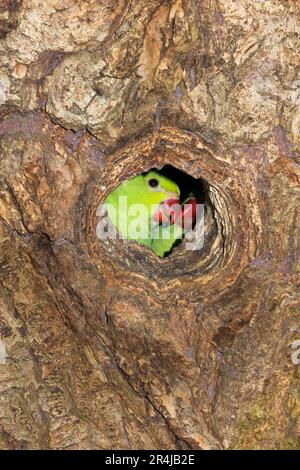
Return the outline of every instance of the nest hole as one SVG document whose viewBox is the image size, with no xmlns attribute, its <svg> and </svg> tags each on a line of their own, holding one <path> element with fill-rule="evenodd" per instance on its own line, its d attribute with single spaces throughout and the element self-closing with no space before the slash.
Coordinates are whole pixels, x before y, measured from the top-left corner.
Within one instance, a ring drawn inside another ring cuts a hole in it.
<svg viewBox="0 0 300 470">
<path fill-rule="evenodd" d="M 205 207 L 209 200 L 207 185 L 201 178 L 196 178 L 177 168 L 168 164 L 160 168 L 152 168 L 135 176 L 144 176 L 146 181 L 151 172 L 152 176 L 148 183 L 149 197 L 162 192 L 169 194 L 173 194 L 171 188 L 167 186 L 168 181 L 174 183 L 179 188 L 180 196 L 175 204 L 167 208 L 167 215 L 161 211 L 159 216 L 166 217 L 164 221 L 157 222 L 152 215 L 152 220 L 156 226 L 156 237 L 158 234 L 158 240 L 155 239 L 155 230 L 151 232 L 151 236 L 144 241 L 140 241 L 142 237 L 134 239 L 141 244 L 150 247 L 157 256 L 162 259 L 169 257 L 180 244 L 187 238 L 196 240 L 194 233 L 200 218 L 204 217 Z M 117 229 L 116 233 L 123 238 L 128 238 L 132 240 L 132 236 L 122 236 L 124 232 L 113 222 Z M 135 204 L 141 204 L 139 198 L 142 199 L 141 189 L 137 189 Z M 108 196 L 109 197 L 117 190 L 121 188 L 126 181 L 115 188 Z M 163 200 L 158 206 L 157 213 L 164 202 Z M 149 239 L 152 239 L 152 245 L 147 245 Z M 130 226 L 130 219 L 125 219 L 129 221 L 125 225 Z M 108 224 L 112 223 L 108 216 Z M 133 178 L 128 178 L 129 183 Z M 155 189 L 158 184 L 160 189 Z M 176 232 L 176 236 L 173 236 L 173 232 Z M 173 216 L 175 221 L 171 222 Z M 106 226 L 105 233 L 108 229 Z"/>
<path fill-rule="evenodd" d="M 119 178 L 113 178 L 120 183 L 110 187 L 105 196 L 99 192 L 99 198 L 94 196 L 95 204 L 90 226 L 92 227 L 90 247 L 93 255 L 115 266 L 153 278 L 158 279 L 164 278 L 169 279 L 190 277 L 196 278 L 210 274 L 217 271 L 225 265 L 232 249 L 233 239 L 233 227 L 226 193 L 223 193 L 219 185 L 205 179 L 202 175 L 190 168 L 194 176 L 189 173 L 189 164 L 182 164 L 180 169 L 168 163 L 163 164 L 153 161 L 151 166 L 145 165 L 144 171 L 129 173 L 127 178 L 122 177 L 123 171 L 119 173 Z M 196 242 L 200 241 L 197 248 L 191 250 L 187 248 L 188 239 L 185 235 L 174 243 L 169 253 L 162 257 L 158 256 L 152 249 L 137 241 L 126 239 L 122 236 L 115 239 L 99 239 L 95 234 L 99 222 L 98 209 L 109 195 L 123 183 L 140 174 L 146 174 L 150 171 L 154 171 L 171 180 L 177 184 L 180 190 L 180 203 L 182 203 L 191 195 L 195 196 L 198 203 L 202 205 L 203 223 L 197 223 L 193 227 L 192 233 Z"/>
<path fill-rule="evenodd" d="M 201 251 L 204 244 L 204 218 L 208 217 L 206 238 L 209 242 L 214 239 L 217 229 L 214 219 L 213 212 L 213 204 L 210 198 L 209 185 L 204 179 L 195 177 L 172 165 L 167 164 L 159 168 L 153 166 L 139 175 L 146 175 L 151 172 L 161 175 L 174 183 L 179 187 L 180 193 L 180 202 L 183 211 L 184 204 L 188 204 L 192 197 L 198 205 L 198 213 L 191 227 L 190 225 L 187 231 L 185 226 L 182 235 L 176 240 L 170 244 L 170 248 L 162 255 L 157 252 L 155 248 L 151 249 L 160 262 L 172 256 L 172 263 L 178 259 L 180 264 L 187 254 L 183 252 L 187 250 L 195 251 L 193 250 Z M 140 262 L 144 262 L 145 256 L 152 260 L 148 250 L 139 242 L 139 247 L 136 251 Z M 125 181 L 115 188 L 108 196 L 121 186 Z M 122 237 L 122 233 L 118 233 L 122 239 L 128 237 Z M 135 242 L 133 246 L 130 242 L 131 246 L 138 247 Z M 202 221 L 202 229 L 199 228 Z M 133 178 L 128 178 L 128 181 Z"/>
</svg>

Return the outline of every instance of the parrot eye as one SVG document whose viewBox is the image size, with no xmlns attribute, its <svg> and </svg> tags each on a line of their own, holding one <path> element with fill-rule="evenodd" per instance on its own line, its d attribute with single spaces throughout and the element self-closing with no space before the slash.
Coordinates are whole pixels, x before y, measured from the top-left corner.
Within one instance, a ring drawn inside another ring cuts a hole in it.
<svg viewBox="0 0 300 470">
<path fill-rule="evenodd" d="M 150 187 L 154 188 L 158 186 L 159 185 L 159 181 L 157 179 L 153 178 L 149 180 L 148 183 Z"/>
</svg>

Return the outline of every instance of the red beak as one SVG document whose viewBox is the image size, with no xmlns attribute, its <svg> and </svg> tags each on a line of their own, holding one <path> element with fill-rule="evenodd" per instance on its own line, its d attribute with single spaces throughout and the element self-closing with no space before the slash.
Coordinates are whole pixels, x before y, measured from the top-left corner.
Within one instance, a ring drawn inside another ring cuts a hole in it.
<svg viewBox="0 0 300 470">
<path fill-rule="evenodd" d="M 172 225 L 177 222 L 180 223 L 184 231 L 188 230 L 193 227 L 197 214 L 197 201 L 195 197 L 191 197 L 183 203 L 181 207 L 179 199 L 173 198 L 168 199 L 162 202 L 154 215 L 154 219 L 157 223 L 165 225 Z"/>
<path fill-rule="evenodd" d="M 154 215 L 154 220 L 160 224 L 166 224 L 170 225 L 174 224 L 181 214 L 181 208 L 179 199 L 174 198 L 170 198 L 163 201 Z"/>
</svg>

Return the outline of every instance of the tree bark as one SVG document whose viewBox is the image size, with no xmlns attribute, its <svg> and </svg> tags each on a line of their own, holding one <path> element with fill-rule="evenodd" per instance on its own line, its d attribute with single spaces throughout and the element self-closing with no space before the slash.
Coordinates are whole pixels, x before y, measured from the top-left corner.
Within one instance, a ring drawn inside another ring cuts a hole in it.
<svg viewBox="0 0 300 470">
<path fill-rule="evenodd" d="M 146 0 L 47 0 L 1 0 L 0 7 L 0 335 L 2 351 L 0 370 L 0 449 L 300 449 L 300 370 L 295 341 L 300 340 L 299 145 L 300 121 L 300 6 L 295 0 Z M 206 206 L 204 247 L 197 251 L 187 251 L 182 243 L 162 261 L 145 246 L 125 240 L 99 240 L 96 235 L 99 205 L 116 186 L 133 175 L 169 164 L 205 181 L 210 204 Z"/>
</svg>

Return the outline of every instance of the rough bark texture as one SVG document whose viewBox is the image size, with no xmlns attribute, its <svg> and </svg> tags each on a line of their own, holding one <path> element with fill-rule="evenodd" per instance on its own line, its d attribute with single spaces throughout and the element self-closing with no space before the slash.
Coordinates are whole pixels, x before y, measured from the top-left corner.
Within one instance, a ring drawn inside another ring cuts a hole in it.
<svg viewBox="0 0 300 470">
<path fill-rule="evenodd" d="M 7 350 L 6 364 L 0 365 L 0 447 L 4 449 L 131 449 L 300 448 L 300 368 L 291 361 L 291 343 L 300 337 L 299 315 L 300 301 L 299 187 L 300 175 L 300 8 L 297 0 L 79 0 L 0 0 L 0 337 Z M 167 259 L 159 260 L 150 250 L 131 241 L 101 242 L 96 238 L 97 207 L 117 184 L 134 174 L 168 163 L 206 181 L 208 197 L 205 246 L 198 252 L 187 252 L 181 244 Z"/>
</svg>

